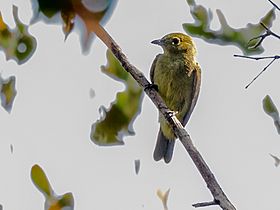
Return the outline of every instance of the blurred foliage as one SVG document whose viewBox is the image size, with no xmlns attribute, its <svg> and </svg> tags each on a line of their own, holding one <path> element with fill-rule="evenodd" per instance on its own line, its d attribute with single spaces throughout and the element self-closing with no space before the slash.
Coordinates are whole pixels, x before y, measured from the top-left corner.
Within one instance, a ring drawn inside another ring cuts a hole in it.
<svg viewBox="0 0 280 210">
<path fill-rule="evenodd" d="M 207 9 L 201 5 L 196 5 L 195 0 L 187 0 L 188 5 L 190 6 L 190 10 L 191 14 L 194 19 L 195 23 L 187 23 L 183 24 L 184 30 L 189 34 L 193 36 L 201 38 L 207 42 L 222 45 L 234 45 L 241 49 L 244 54 L 261 54 L 264 50 L 262 46 L 255 47 L 258 41 L 257 39 L 251 40 L 256 37 L 262 34 L 267 30 L 259 24 L 247 24 L 247 27 L 243 28 L 235 29 L 229 26 L 224 15 L 220 10 L 216 10 L 217 16 L 218 16 L 221 28 L 217 31 L 210 29 L 210 25 L 213 17 L 212 11 Z M 275 18 L 275 13 L 273 8 L 259 21 L 268 27 L 268 28 L 272 26 L 272 23 Z"/>
<path fill-rule="evenodd" d="M 43 170 L 39 165 L 34 165 L 31 170 L 31 178 L 34 184 L 40 192 L 42 192 L 45 198 L 45 210 L 60 210 L 64 209 L 73 210 L 74 208 L 74 199 L 72 193 L 66 193 L 60 196 L 56 195 L 53 190 L 46 175 Z"/>
<path fill-rule="evenodd" d="M 53 194 L 53 191 L 49 182 L 46 175 L 40 166 L 36 165 L 34 165 L 31 170 L 31 178 L 34 184 L 37 188 L 39 191 L 43 193 L 45 197 L 50 196 Z"/>
<path fill-rule="evenodd" d="M 280 124 L 279 113 L 276 106 L 274 104 L 270 96 L 268 94 L 263 100 L 263 108 L 264 110 L 273 120 L 278 133 L 279 135 L 280 133 Z"/>
<path fill-rule="evenodd" d="M 7 60 L 12 59 L 14 59 L 18 64 L 22 64 L 28 60 L 33 54 L 36 48 L 36 39 L 28 33 L 28 26 L 24 25 L 19 19 L 18 14 L 18 10 L 16 6 L 13 6 L 13 15 L 16 26 L 14 29 L 10 29 L 6 23 L 5 23 L 1 14 L 0 12 L 0 49 L 4 51 Z"/>
<path fill-rule="evenodd" d="M 140 159 L 136 159 L 135 161 L 134 159 L 135 173 L 138 175 L 140 168 Z"/>
<path fill-rule="evenodd" d="M 10 77 L 6 79 L 3 79 L 0 74 L 0 92 L 1 104 L 2 106 L 6 111 L 10 113 L 12 108 L 15 97 L 17 93 L 16 89 L 15 88 L 15 82 L 16 78 L 13 76 Z"/>
<path fill-rule="evenodd" d="M 92 125 L 91 134 L 91 138 L 93 142 L 99 145 L 117 145 L 124 144 L 122 138 L 125 135 L 134 135 L 134 133 L 132 125 L 136 116 L 140 113 L 143 96 L 142 88 L 140 88 L 135 80 L 126 72 L 112 53 L 108 49 L 107 54 L 107 58 L 108 62 L 106 66 L 102 66 L 101 69 L 107 75 L 116 80 L 123 82 L 126 86 L 126 90 L 122 92 L 117 93 L 117 97 L 115 101 L 111 103 L 111 107 L 107 110 L 103 107 L 104 106 L 100 107 L 101 117 L 97 122 Z"/>
<path fill-rule="evenodd" d="M 164 210 L 168 210 L 167 202 L 168 200 L 170 190 L 169 188 L 166 192 L 162 192 L 159 188 L 157 191 L 157 195 L 162 202 L 164 209 Z"/>
<path fill-rule="evenodd" d="M 89 92 L 89 96 L 92 100 L 95 96 L 95 92 L 93 88 L 90 88 Z"/>
<path fill-rule="evenodd" d="M 271 154 L 269 155 L 274 159 L 274 163 L 275 167 L 278 167 L 280 163 L 280 159 L 276 156 Z"/>
<path fill-rule="evenodd" d="M 94 35 L 86 28 L 87 26 L 85 22 L 79 22 L 84 20 L 76 18 L 76 13 L 73 5 L 76 3 L 81 3 L 81 0 L 32 0 L 33 6 L 34 14 L 32 22 L 44 20 L 45 22 L 52 23 L 58 23 L 56 22 L 62 23 L 62 28 L 65 35 L 65 40 L 76 25 L 81 25 L 78 23 L 82 23 L 84 27 L 80 27 L 81 34 L 81 43 L 83 52 L 88 52 L 92 42 Z M 82 3 L 91 13 L 96 20 L 102 24 L 104 24 L 109 18 L 111 16 L 117 2 L 117 0 L 83 0 Z"/>
</svg>

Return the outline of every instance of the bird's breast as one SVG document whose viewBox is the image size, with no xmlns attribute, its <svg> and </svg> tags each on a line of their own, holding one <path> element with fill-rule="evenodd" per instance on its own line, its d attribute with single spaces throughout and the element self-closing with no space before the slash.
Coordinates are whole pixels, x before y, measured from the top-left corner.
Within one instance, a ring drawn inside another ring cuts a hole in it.
<svg viewBox="0 0 280 210">
<path fill-rule="evenodd" d="M 180 116 L 181 114 L 183 118 L 184 113 L 179 112 L 186 111 L 185 108 L 190 106 L 191 100 L 192 89 L 194 78 L 193 74 L 189 74 L 191 69 L 184 60 L 160 59 L 157 63 L 154 74 L 154 80 L 155 84 L 157 84 L 159 89 L 159 93 L 165 102 L 168 107 L 174 111 L 178 111 Z"/>
</svg>

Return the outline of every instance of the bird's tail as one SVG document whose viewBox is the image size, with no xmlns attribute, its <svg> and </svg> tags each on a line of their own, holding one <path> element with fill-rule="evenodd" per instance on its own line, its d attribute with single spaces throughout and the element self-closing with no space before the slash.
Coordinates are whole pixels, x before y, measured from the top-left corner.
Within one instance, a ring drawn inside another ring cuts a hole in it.
<svg viewBox="0 0 280 210">
<path fill-rule="evenodd" d="M 156 144 L 153 155 L 155 161 L 158 161 L 162 159 L 163 158 L 166 163 L 169 163 L 171 161 L 173 153 L 174 146 L 175 144 L 175 140 L 170 140 L 165 137 L 160 128 L 158 135 Z"/>
</svg>

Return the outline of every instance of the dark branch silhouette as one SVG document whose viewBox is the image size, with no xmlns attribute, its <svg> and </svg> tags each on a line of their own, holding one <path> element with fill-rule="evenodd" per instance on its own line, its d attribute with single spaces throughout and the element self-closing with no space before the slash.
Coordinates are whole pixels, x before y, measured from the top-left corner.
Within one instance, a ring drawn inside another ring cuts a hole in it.
<svg viewBox="0 0 280 210">
<path fill-rule="evenodd" d="M 276 5 L 273 1 L 269 0 L 268 0 L 276 9 L 280 11 L 280 7 L 279 9 L 278 5 Z"/>
<path fill-rule="evenodd" d="M 256 60 L 271 59 L 273 59 L 262 69 L 263 70 L 258 73 L 260 74 L 258 74 L 253 78 L 249 84 L 245 86 L 245 89 L 247 89 L 259 76 L 267 70 L 270 65 L 272 65 L 272 63 L 276 60 L 280 58 L 280 56 L 278 55 L 272 56 L 256 57 L 247 56 L 241 55 L 234 55 L 234 57 L 238 57 L 243 58 Z"/>
<path fill-rule="evenodd" d="M 245 89 L 247 89 L 259 76 L 267 70 L 269 66 L 273 64 L 275 60 L 279 59 L 280 57 L 279 55 L 271 56 L 252 57 L 243 55 L 234 55 L 234 57 L 238 57 L 243 58 L 256 60 L 271 59 L 272 59 L 262 70 L 262 71 L 253 78 L 249 84 L 245 86 Z M 259 41 L 251 48 L 256 48 L 262 44 L 262 43 L 267 37 L 272 36 L 278 39 L 280 39 L 280 36 L 269 29 L 265 24 L 261 22 L 260 24 L 266 29 L 265 33 L 249 40 L 248 44 L 248 46 L 251 41 L 259 39 Z M 276 9 L 280 11 L 280 9 L 272 0 L 268 0 Z"/>
<path fill-rule="evenodd" d="M 257 44 L 250 48 L 256 48 L 260 45 L 261 45 L 265 38 L 269 36 L 273 36 L 279 39 L 280 39 L 280 36 L 273 32 L 261 22 L 260 24 L 266 29 L 266 32 L 263 34 L 253 38 L 249 40 L 248 44 L 248 46 L 250 42 L 254 40 L 260 39 L 257 43 Z"/>
<path fill-rule="evenodd" d="M 203 207 L 211 206 L 215 205 L 219 205 L 219 202 L 215 200 L 208 202 L 204 202 L 191 205 L 196 208 Z"/>
</svg>

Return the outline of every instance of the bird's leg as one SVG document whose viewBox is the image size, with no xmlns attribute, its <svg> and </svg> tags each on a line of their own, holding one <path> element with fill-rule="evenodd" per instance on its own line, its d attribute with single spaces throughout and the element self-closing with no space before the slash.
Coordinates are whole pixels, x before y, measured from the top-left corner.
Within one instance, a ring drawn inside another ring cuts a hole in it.
<svg viewBox="0 0 280 210">
<path fill-rule="evenodd" d="M 150 83 L 147 85 L 146 86 L 144 89 L 145 92 L 147 89 L 153 89 L 157 91 L 158 93 L 159 88 L 158 90 L 158 85 L 157 85 L 153 83 Z"/>
</svg>

